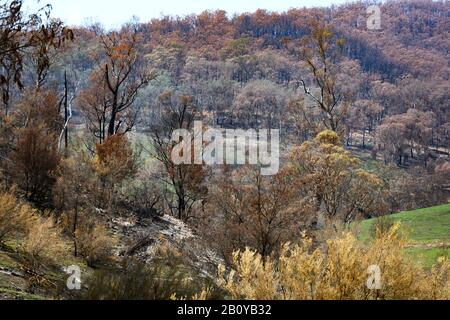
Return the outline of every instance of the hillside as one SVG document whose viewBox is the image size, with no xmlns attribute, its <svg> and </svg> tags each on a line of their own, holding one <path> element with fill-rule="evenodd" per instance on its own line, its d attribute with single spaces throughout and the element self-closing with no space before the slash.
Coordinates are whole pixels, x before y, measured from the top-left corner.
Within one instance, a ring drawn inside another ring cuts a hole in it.
<svg viewBox="0 0 450 320">
<path fill-rule="evenodd" d="M 423 266 L 428 268 L 435 264 L 437 258 L 446 254 L 450 257 L 450 252 L 449 248 L 450 240 L 450 204 L 412 211 L 398 213 L 389 217 L 391 221 L 402 223 L 402 230 L 411 242 L 408 246 L 408 253 Z M 376 222 L 375 218 L 361 223 L 360 228 L 360 233 L 359 238 L 366 243 L 370 240 L 373 227 Z"/>
<path fill-rule="evenodd" d="M 183 252 L 187 258 L 183 261 L 184 267 L 197 271 L 203 278 L 215 274 L 218 264 L 223 263 L 191 230 L 186 224 L 170 216 L 160 217 L 155 216 L 150 219 L 120 218 L 114 219 L 110 224 L 110 229 L 115 238 L 119 240 L 115 247 L 113 260 L 128 259 L 135 259 L 144 263 L 150 263 L 158 257 L 158 249 L 162 244 L 178 252 Z M 23 240 L 14 240 L 0 246 L 0 300 L 37 300 L 54 299 L 54 291 L 58 292 L 58 298 L 64 299 L 77 297 L 78 292 L 68 292 L 64 287 L 69 276 L 62 271 L 72 265 L 80 266 L 82 271 L 81 280 L 83 284 L 93 275 L 98 268 L 89 267 L 81 258 L 72 257 L 52 263 L 38 276 L 49 280 L 36 282 L 33 287 L 30 287 L 28 270 L 24 269 L 23 260 L 26 257 L 21 249 Z"/>
<path fill-rule="evenodd" d="M 450 173 L 450 2 L 426 0 L 373 2 L 364 1 L 318 8 L 262 9 L 234 14 L 215 8 L 202 7 L 198 14 L 168 15 L 146 21 L 135 19 L 110 29 L 90 20 L 67 24 L 50 5 L 27 12 L 25 0 L 0 0 L 0 299 L 171 300 L 175 299 L 290 300 L 429 300 L 450 299 L 450 259 L 437 259 L 447 254 L 450 239 L 450 204 Z M 145 11 L 142 0 L 131 0 L 137 13 Z M 121 6 L 105 5 L 105 10 L 119 10 Z M 91 5 L 78 5 L 88 15 Z M 384 285 L 378 283 L 381 268 Z M 361 235 L 353 232 L 360 223 Z M 369 280 L 367 269 L 374 270 Z"/>
</svg>

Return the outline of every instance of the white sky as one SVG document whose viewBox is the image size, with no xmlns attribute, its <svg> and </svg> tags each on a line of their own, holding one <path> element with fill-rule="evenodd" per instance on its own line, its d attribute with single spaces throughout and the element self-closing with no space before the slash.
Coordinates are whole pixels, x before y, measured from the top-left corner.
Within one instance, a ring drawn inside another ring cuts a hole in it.
<svg viewBox="0 0 450 320">
<path fill-rule="evenodd" d="M 53 7 L 53 16 L 61 18 L 67 25 L 80 25 L 90 21 L 100 22 L 107 27 L 116 27 L 130 20 L 133 16 L 137 16 L 141 22 L 145 22 L 163 15 L 183 16 L 193 13 L 200 13 L 206 10 L 221 9 L 227 11 L 228 14 L 248 12 L 252 12 L 259 8 L 271 11 L 285 11 L 291 8 L 318 6 L 328 6 L 332 4 L 340 4 L 348 2 L 348 0 L 155 0 L 41 0 L 40 5 L 50 3 Z M 25 0 L 26 8 L 35 8 L 37 0 Z"/>
</svg>

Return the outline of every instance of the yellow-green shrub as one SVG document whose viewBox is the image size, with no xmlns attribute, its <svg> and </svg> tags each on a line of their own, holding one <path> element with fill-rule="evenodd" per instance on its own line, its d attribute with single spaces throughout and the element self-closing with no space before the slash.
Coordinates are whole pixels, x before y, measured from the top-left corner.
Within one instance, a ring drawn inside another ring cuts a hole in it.
<svg viewBox="0 0 450 320">
<path fill-rule="evenodd" d="M 39 216 L 34 216 L 30 218 L 30 222 L 24 238 L 20 247 L 23 258 L 22 264 L 24 268 L 34 271 L 38 270 L 42 267 L 52 264 L 57 264 L 67 253 L 67 248 L 66 244 L 61 237 L 61 230 L 54 222 L 52 218 L 43 218 Z"/>
<path fill-rule="evenodd" d="M 285 245 L 280 257 L 276 259 L 269 258 L 264 261 L 260 255 L 248 249 L 243 252 L 236 252 L 233 259 L 235 271 L 230 272 L 226 277 L 224 267 L 219 269 L 220 286 L 229 292 L 230 296 L 235 299 L 264 300 L 276 299 L 299 300 L 340 300 L 407 299 L 450 299 L 450 262 L 443 258 L 430 274 L 422 270 L 404 255 L 405 241 L 399 238 L 398 233 L 399 225 L 395 225 L 389 232 L 379 233 L 375 241 L 367 247 L 359 243 L 351 233 L 346 233 L 334 240 L 329 240 L 323 248 L 314 249 L 312 241 L 306 238 L 302 239 L 301 243 L 295 246 Z M 369 278 L 368 269 L 375 264 L 381 269 L 381 290 L 370 290 L 366 284 Z"/>
<path fill-rule="evenodd" d="M 18 232 L 23 232 L 27 229 L 31 219 L 34 213 L 33 209 L 27 205 L 20 204 L 12 194 L 6 193 L 4 194 L 0 194 L 0 243 L 1 243 Z"/>
</svg>

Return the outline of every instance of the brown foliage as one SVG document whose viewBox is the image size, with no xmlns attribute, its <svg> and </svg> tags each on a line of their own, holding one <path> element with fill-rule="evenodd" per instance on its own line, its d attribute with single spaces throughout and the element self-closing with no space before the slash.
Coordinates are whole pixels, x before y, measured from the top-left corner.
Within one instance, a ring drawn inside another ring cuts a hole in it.
<svg viewBox="0 0 450 320">
<path fill-rule="evenodd" d="M 136 172 L 136 159 L 131 146 L 125 135 L 118 134 L 110 137 L 102 144 L 97 144 L 96 148 L 97 152 L 97 156 L 95 164 L 95 167 L 100 177 L 108 180 L 112 183 L 119 183 Z"/>
<path fill-rule="evenodd" d="M 48 205 L 51 201 L 51 191 L 55 181 L 53 174 L 57 167 L 60 157 L 58 152 L 56 143 L 57 137 L 48 132 L 46 126 L 34 126 L 20 130 L 20 136 L 12 156 L 11 172 L 15 182 L 22 191 L 27 199 L 40 205 Z"/>
<path fill-rule="evenodd" d="M 88 120 L 90 130 L 101 144 L 109 137 L 131 131 L 136 124 L 138 112 L 134 105 L 139 91 L 155 77 L 148 73 L 145 67 L 140 48 L 140 37 L 132 25 L 123 28 L 120 32 L 114 31 L 101 35 L 99 40 L 102 48 L 103 59 L 97 56 L 97 68 L 92 72 L 91 81 L 91 87 L 82 91 L 79 103 Z"/>
<path fill-rule="evenodd" d="M 78 254 L 85 259 L 89 266 L 93 267 L 102 264 L 107 263 L 110 259 L 112 255 L 112 250 L 116 242 L 115 238 L 111 236 L 105 226 L 95 221 L 95 217 L 85 214 L 80 214 L 78 225 L 75 232 L 75 238 Z"/>
<path fill-rule="evenodd" d="M 215 248 L 227 259 L 233 251 L 242 249 L 248 246 L 255 249 L 264 256 L 268 256 L 278 249 L 282 243 L 293 240 L 299 235 L 305 217 L 302 216 L 301 207 L 293 195 L 293 188 L 292 179 L 284 172 L 280 172 L 277 176 L 271 177 L 262 176 L 259 169 L 243 168 L 229 178 L 217 177 L 217 187 L 211 189 L 211 193 L 207 200 L 204 230 L 209 230 L 205 237 L 209 238 Z"/>
<path fill-rule="evenodd" d="M 97 144 L 97 155 L 94 161 L 94 168 L 99 180 L 99 189 L 101 202 L 99 204 L 102 208 L 107 209 L 110 214 L 114 213 L 119 200 L 119 189 L 124 181 L 124 180 L 133 176 L 137 170 L 137 157 L 134 153 L 131 145 L 124 135 L 115 135 L 110 137 L 102 144 Z"/>
<path fill-rule="evenodd" d="M 54 174 L 60 159 L 58 147 L 58 136 L 62 129 L 62 119 L 59 113 L 59 108 L 57 98 L 54 92 L 41 90 L 28 90 L 21 100 L 12 116 L 14 138 L 9 156 L 8 169 L 8 173 L 12 178 L 12 182 L 16 184 L 27 199 L 41 206 L 47 206 L 51 204 L 51 190 L 55 181 Z"/>
<path fill-rule="evenodd" d="M 24 60 L 29 57 L 26 55 L 31 52 L 31 60 L 35 63 L 36 73 L 36 86 L 38 87 L 43 83 L 52 62 L 53 49 L 59 48 L 67 41 L 73 40 L 73 34 L 72 30 L 65 28 L 60 20 L 56 19 L 50 19 L 51 6 L 47 5 L 36 11 L 30 14 L 25 14 L 23 8 L 24 4 L 22 0 L 16 0 L 12 1 L 8 0 L 0 4 L 0 64 L 2 68 L 0 75 L 0 87 L 2 91 L 2 99 L 5 109 L 5 114 L 8 114 L 11 94 L 13 85 L 17 85 L 18 89 L 24 89 L 24 84 L 22 79 Z"/>
</svg>

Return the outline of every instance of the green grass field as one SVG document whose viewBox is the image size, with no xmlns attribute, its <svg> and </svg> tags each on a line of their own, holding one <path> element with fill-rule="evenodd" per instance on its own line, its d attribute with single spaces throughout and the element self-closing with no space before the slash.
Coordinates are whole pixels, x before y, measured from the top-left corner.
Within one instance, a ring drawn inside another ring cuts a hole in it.
<svg viewBox="0 0 450 320">
<path fill-rule="evenodd" d="M 432 267 L 440 256 L 447 255 L 450 259 L 450 204 L 440 206 L 407 212 L 403 212 L 390 216 L 389 219 L 395 222 L 400 222 L 402 227 L 402 233 L 405 234 L 410 241 L 407 251 L 420 265 L 426 268 Z M 359 239 L 364 242 L 369 242 L 372 236 L 373 227 L 377 220 L 373 219 L 362 222 L 359 227 Z"/>
</svg>

